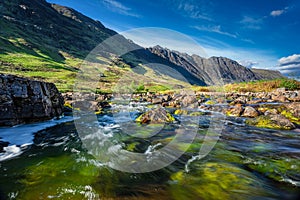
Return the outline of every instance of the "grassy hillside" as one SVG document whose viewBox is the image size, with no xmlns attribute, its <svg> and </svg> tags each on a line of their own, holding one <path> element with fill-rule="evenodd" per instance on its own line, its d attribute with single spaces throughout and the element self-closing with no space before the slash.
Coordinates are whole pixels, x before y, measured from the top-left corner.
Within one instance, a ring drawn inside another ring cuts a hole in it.
<svg viewBox="0 0 300 200">
<path fill-rule="evenodd" d="M 61 92 L 71 91 L 77 74 L 83 61 L 90 51 L 103 41 L 108 38 L 118 33 L 106 28 L 98 21 L 93 20 L 83 15 L 72 9 L 53 4 L 52 5 L 43 0 L 33 0 L 29 1 L 15 0 L 1 0 L 0 11 L 0 73 L 7 73 L 55 83 Z M 186 83 L 169 77 L 162 73 L 158 74 L 143 64 L 149 62 L 153 62 L 155 58 L 144 53 L 140 57 L 136 51 L 136 55 L 130 57 L 128 53 L 126 62 L 122 60 L 115 61 L 113 56 L 104 58 L 99 56 L 98 59 L 104 64 L 96 71 L 102 76 L 98 87 L 100 92 L 111 92 L 112 88 L 125 73 L 131 72 L 140 80 L 145 79 L 144 88 L 146 90 L 170 89 L 174 87 L 178 84 L 182 86 Z M 120 36 L 120 43 L 125 46 L 136 45 L 130 43 L 124 38 Z M 140 67 L 133 70 L 132 65 Z M 147 75 L 144 78 L 141 74 Z M 157 62 L 162 62 L 161 59 Z"/>
<path fill-rule="evenodd" d="M 106 28 L 99 22 L 90 19 L 71 9 L 55 5 L 51 5 L 43 0 L 33 0 L 29 1 L 13 0 L 11 1 L 6 0 L 1 1 L 0 12 L 0 72 L 13 74 L 56 83 L 60 90 L 70 90 L 79 67 L 85 56 L 100 42 L 116 33 Z"/>
<path fill-rule="evenodd" d="M 77 74 L 81 71 L 82 64 L 89 53 L 99 44 L 111 37 L 117 36 L 117 39 L 110 44 L 113 48 L 109 47 L 103 49 L 108 56 L 97 56 L 97 61 L 90 61 L 89 65 L 83 67 L 87 69 L 92 69 L 97 76 L 97 91 L 100 93 L 112 92 L 116 87 L 120 87 L 120 82 L 125 77 L 129 77 L 128 85 L 133 85 L 139 91 L 162 91 L 175 90 L 184 87 L 200 88 L 195 85 L 206 85 L 205 81 L 178 64 L 170 61 L 148 51 L 129 41 L 112 30 L 106 28 L 98 21 L 93 20 L 70 8 L 58 5 L 48 3 L 44 0 L 1 0 L 0 9 L 0 73 L 12 74 L 55 83 L 59 90 L 63 92 L 72 91 Z M 138 50 L 125 54 L 121 58 L 116 56 L 121 49 L 138 49 Z M 96 82 L 88 82 L 84 84 L 86 89 L 92 88 Z M 93 69 L 94 65 L 98 65 L 98 69 Z M 196 70 L 196 74 L 203 73 Z M 148 63 L 156 63 L 149 66 Z M 229 87 L 235 87 L 234 84 Z"/>
</svg>

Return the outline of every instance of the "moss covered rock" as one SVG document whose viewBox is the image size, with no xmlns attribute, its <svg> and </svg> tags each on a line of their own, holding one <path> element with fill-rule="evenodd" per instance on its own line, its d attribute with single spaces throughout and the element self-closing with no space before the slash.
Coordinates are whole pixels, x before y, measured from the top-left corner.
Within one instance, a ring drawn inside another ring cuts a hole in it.
<svg viewBox="0 0 300 200">
<path fill-rule="evenodd" d="M 244 117 L 251 117 L 249 118 L 257 117 L 259 114 L 259 112 L 254 108 L 250 106 L 249 106 L 245 107 L 245 108 L 242 115 Z"/>
<path fill-rule="evenodd" d="M 226 114 L 227 116 L 240 117 L 244 110 L 241 104 L 237 104 L 236 106 L 229 108 L 226 112 Z"/>
<path fill-rule="evenodd" d="M 97 199 L 99 193 L 111 192 L 112 191 L 95 191 L 92 186 L 100 179 L 108 184 L 110 180 L 114 180 L 113 175 L 105 169 L 101 169 L 91 163 L 78 161 L 76 158 L 70 155 L 64 155 L 56 157 L 50 157 L 35 165 L 30 166 L 25 169 L 22 176 L 23 178 L 18 181 L 23 185 L 25 189 L 20 191 L 19 195 L 24 199 L 47 199 L 51 197 L 55 199 L 88 199 L 85 195 L 90 195 Z"/>
<path fill-rule="evenodd" d="M 214 105 L 218 102 L 216 102 L 212 100 L 209 100 L 207 101 L 203 104 L 210 105 Z"/>
<path fill-rule="evenodd" d="M 162 123 L 171 122 L 175 121 L 175 118 L 161 106 L 159 106 L 154 109 L 149 111 L 139 116 L 135 121 L 141 123 Z"/>
<path fill-rule="evenodd" d="M 177 109 L 174 113 L 176 115 L 188 115 L 188 110 Z"/>
<path fill-rule="evenodd" d="M 289 130 L 295 129 L 295 125 L 291 122 L 285 117 L 281 115 L 266 115 L 264 116 L 260 116 L 256 118 L 252 119 L 248 119 L 246 120 L 246 124 L 251 125 L 262 128 L 278 129 Z"/>
<path fill-rule="evenodd" d="M 286 182 L 290 183 L 294 185 L 300 186 L 299 178 L 300 170 L 300 163 L 298 159 L 294 158 L 277 158 L 273 159 L 271 158 L 267 159 L 263 159 L 257 160 L 257 158 L 256 158 L 249 162 L 248 167 L 263 174 L 268 177 L 274 180 L 281 182 Z"/>
<path fill-rule="evenodd" d="M 272 194 L 262 190 L 263 186 L 254 175 L 247 171 L 230 164 L 225 163 L 221 163 L 207 162 L 209 163 L 200 164 L 195 171 L 195 168 L 190 174 L 182 171 L 176 173 L 171 176 L 172 183 L 170 188 L 173 198 L 177 200 L 186 199 L 214 199 L 218 200 L 235 199 L 246 199 L 255 196 L 258 198 L 269 196 Z"/>
<path fill-rule="evenodd" d="M 285 116 L 288 119 L 292 122 L 296 124 L 300 125 L 300 103 L 293 103 L 289 104 L 285 104 L 284 106 L 286 109 L 281 110 L 281 115 Z"/>
</svg>

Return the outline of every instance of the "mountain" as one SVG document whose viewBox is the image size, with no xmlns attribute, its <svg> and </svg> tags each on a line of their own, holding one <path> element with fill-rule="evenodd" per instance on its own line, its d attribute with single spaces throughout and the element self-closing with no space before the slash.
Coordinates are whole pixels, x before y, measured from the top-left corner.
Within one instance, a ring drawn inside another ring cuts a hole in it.
<svg viewBox="0 0 300 200">
<path fill-rule="evenodd" d="M 97 73 L 102 76 L 98 87 L 101 92 L 109 92 L 123 76 L 129 73 L 145 85 L 148 90 L 160 88 L 168 89 L 185 87 L 189 84 L 198 85 L 209 85 L 262 79 L 258 73 L 241 66 L 236 62 L 226 58 L 220 58 L 214 57 L 207 59 L 194 55 L 193 56 L 157 47 L 146 49 L 141 47 L 114 31 L 107 28 L 100 22 L 87 17 L 71 8 L 49 3 L 44 0 L 0 0 L 0 72 L 22 76 L 55 83 L 60 91 L 71 91 L 82 63 L 93 49 L 111 37 L 116 38 L 108 44 L 103 46 L 96 60 L 88 61 L 102 64 Z M 120 56 L 120 52 L 126 53 Z"/>
<path fill-rule="evenodd" d="M 251 69 L 254 73 L 259 75 L 260 79 L 267 80 L 269 80 L 281 78 L 285 78 L 286 77 L 279 72 L 280 71 L 274 70 L 269 70 L 263 69 L 251 68 Z"/>
<path fill-rule="evenodd" d="M 98 21 L 93 20 L 70 8 L 48 3 L 44 0 L 14 0 L 10 1 L 6 0 L 1 0 L 0 12 L 1 14 L 1 40 L 5 40 L 6 38 L 10 38 L 13 40 L 18 38 L 23 39 L 24 45 L 32 49 L 45 49 L 51 58 L 59 60 L 60 57 L 59 50 L 64 51 L 76 57 L 84 57 L 90 51 L 100 42 L 109 37 L 118 33 L 106 28 Z M 7 47 L 3 49 L 1 48 L 2 53 L 8 51 Z M 7 41 L 6 41 L 6 45 L 15 45 Z"/>
<path fill-rule="evenodd" d="M 189 83 L 199 85 L 205 85 L 205 83 L 192 75 L 183 68 L 172 63 L 150 52 L 128 40 L 114 31 L 103 26 L 99 21 L 91 19 L 70 8 L 55 4 L 51 4 L 43 0 L 0 0 L 0 72 L 7 73 L 56 83 L 57 87 L 62 91 L 67 91 L 72 90 L 76 75 L 82 63 L 88 54 L 98 45 L 110 37 L 115 37 L 114 44 L 109 45 L 117 48 L 107 48 L 103 50 L 109 54 L 100 61 L 105 62 L 105 66 L 99 70 L 99 74 L 104 74 L 104 79 L 99 88 L 109 91 L 117 81 L 117 79 L 129 70 L 132 70 L 140 76 L 151 70 L 144 64 L 151 63 L 157 63 L 169 66 L 180 73 Z M 172 87 L 177 84 L 184 85 L 185 83 L 177 77 L 163 69 L 158 68 L 159 75 L 154 73 L 150 74 L 148 79 L 153 78 L 153 85 L 165 84 L 164 77 L 170 78 L 167 83 L 175 83 L 168 86 Z M 132 49 L 137 49 L 124 55 L 122 59 L 116 63 L 113 61 L 120 48 L 124 51 Z M 130 69 L 123 67 L 128 65 Z M 140 68 L 134 70 L 135 67 Z"/>
<path fill-rule="evenodd" d="M 187 70 L 192 74 L 202 80 L 208 85 L 221 85 L 229 83 L 237 82 L 241 82 L 265 79 L 269 79 L 282 78 L 283 76 L 278 71 L 253 69 L 246 68 L 235 61 L 224 57 L 216 57 L 204 58 L 197 55 L 193 55 L 191 56 L 185 53 L 181 53 L 177 51 L 170 50 L 162 47 L 158 45 L 153 47 L 148 48 L 148 50 L 157 55 L 177 65 L 181 66 Z"/>
</svg>

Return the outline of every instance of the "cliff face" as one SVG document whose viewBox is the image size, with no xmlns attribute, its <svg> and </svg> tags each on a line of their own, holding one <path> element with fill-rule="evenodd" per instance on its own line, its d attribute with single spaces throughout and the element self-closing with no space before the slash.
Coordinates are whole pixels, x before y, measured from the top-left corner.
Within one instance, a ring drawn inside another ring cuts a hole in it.
<svg viewBox="0 0 300 200">
<path fill-rule="evenodd" d="M 148 50 L 157 55 L 173 63 L 182 67 L 188 71 L 199 79 L 204 81 L 208 85 L 221 85 L 229 83 L 249 81 L 265 79 L 271 79 L 280 78 L 284 77 L 278 72 L 276 72 L 269 70 L 253 70 L 245 67 L 241 65 L 237 62 L 233 60 L 223 57 L 212 57 L 207 59 L 196 55 L 191 56 L 187 54 L 174 51 L 159 46 L 148 48 Z M 272 76 L 269 75 L 272 74 Z"/>
<path fill-rule="evenodd" d="M 50 119 L 54 117 L 59 117 L 63 112 L 63 106 L 64 102 L 62 97 L 53 83 L 49 83 L 31 80 L 10 75 L 6 75 L 0 74 L 0 126 L 10 126 L 22 123 L 29 122 L 40 121 Z"/>
</svg>

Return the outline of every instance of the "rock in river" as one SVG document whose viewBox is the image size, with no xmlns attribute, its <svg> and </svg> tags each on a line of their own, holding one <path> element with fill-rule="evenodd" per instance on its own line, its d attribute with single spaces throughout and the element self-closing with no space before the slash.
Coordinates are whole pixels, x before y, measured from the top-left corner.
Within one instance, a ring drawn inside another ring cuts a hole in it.
<svg viewBox="0 0 300 200">
<path fill-rule="evenodd" d="M 240 117 L 240 116 L 243 112 L 244 110 L 241 104 L 238 104 L 233 107 L 229 108 L 226 112 L 227 115 L 230 116 L 236 117 Z"/>
<path fill-rule="evenodd" d="M 254 108 L 250 106 L 247 106 L 247 108 L 246 106 L 242 115 L 244 117 L 252 117 L 250 118 L 257 117 L 259 115 L 258 111 Z"/>
<path fill-rule="evenodd" d="M 256 118 L 246 120 L 246 123 L 250 125 L 252 125 L 263 128 L 280 129 L 290 130 L 296 128 L 294 124 L 287 119 L 287 118 L 282 115 L 278 114 L 274 114 L 273 116 L 272 114 L 270 115 L 260 116 Z"/>
<path fill-rule="evenodd" d="M 154 109 L 149 111 L 139 116 L 136 120 L 136 122 L 145 123 L 160 123 L 171 122 L 175 121 L 175 118 L 169 113 L 161 106 L 159 106 Z"/>
<path fill-rule="evenodd" d="M 0 74 L 0 126 L 10 126 L 26 122 L 40 121 L 50 119 L 54 117 L 58 117 L 62 115 L 64 102 L 62 97 L 56 87 L 53 83 L 49 83 L 31 80 L 25 78 L 21 78 L 13 75 L 6 75 Z"/>
</svg>

